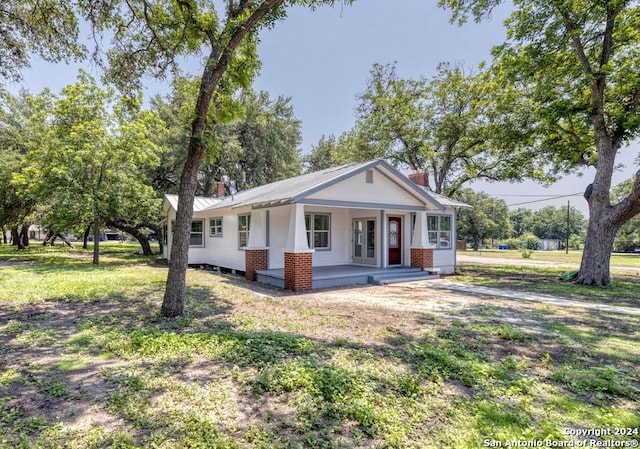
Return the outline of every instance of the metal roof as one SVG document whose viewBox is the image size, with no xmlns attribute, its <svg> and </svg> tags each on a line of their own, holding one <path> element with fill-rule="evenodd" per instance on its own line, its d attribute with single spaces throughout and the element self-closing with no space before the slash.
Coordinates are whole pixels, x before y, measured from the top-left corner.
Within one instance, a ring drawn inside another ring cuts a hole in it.
<svg viewBox="0 0 640 449">
<path fill-rule="evenodd" d="M 204 197 L 196 196 L 194 199 L 194 212 L 199 212 L 205 210 L 210 207 L 221 201 L 221 199 L 219 198 Z M 173 209 L 177 211 L 178 199 L 178 195 L 172 194 L 166 194 L 165 198 Z"/>
<path fill-rule="evenodd" d="M 445 207 L 471 207 L 463 203 L 434 193 L 430 190 L 415 184 L 388 163 L 381 158 L 363 163 L 351 163 L 275 182 L 243 191 L 221 198 L 214 198 L 196 197 L 194 203 L 194 212 L 226 208 L 235 208 L 249 206 L 256 208 L 281 205 L 303 201 L 305 197 L 325 188 L 329 187 L 355 174 L 374 168 L 380 168 L 392 175 L 410 192 L 419 198 L 441 209 Z M 172 207 L 177 210 L 177 195 L 164 195 Z"/>
<path fill-rule="evenodd" d="M 239 207 L 246 206 L 261 207 L 284 204 L 295 202 L 306 194 L 323 186 L 327 187 L 350 175 L 372 167 L 382 160 L 376 160 L 365 163 L 352 163 L 337 167 L 330 168 L 275 182 L 236 193 L 223 198 L 219 203 L 210 206 L 207 210 L 231 207 Z"/>
<path fill-rule="evenodd" d="M 474 207 L 462 202 L 445 196 L 434 192 L 427 188 L 423 187 L 427 193 L 437 201 L 440 205 L 458 208 L 468 208 L 470 209 Z"/>
</svg>

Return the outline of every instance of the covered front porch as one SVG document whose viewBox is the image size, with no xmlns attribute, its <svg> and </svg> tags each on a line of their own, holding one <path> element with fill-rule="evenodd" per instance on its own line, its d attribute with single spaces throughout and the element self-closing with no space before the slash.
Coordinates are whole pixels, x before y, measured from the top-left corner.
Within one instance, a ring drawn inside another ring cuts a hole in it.
<svg viewBox="0 0 640 449">
<path fill-rule="evenodd" d="M 359 284 L 381 284 L 431 278 L 440 273 L 434 264 L 433 247 L 426 242 L 427 234 L 421 230 L 427 211 L 416 207 L 387 205 L 386 209 L 373 209 L 346 207 L 298 204 L 280 207 L 252 210 L 252 219 L 248 242 L 245 248 L 245 272 L 248 279 L 295 291 Z M 266 228 L 277 230 L 277 232 L 255 232 Z M 412 232 L 413 221 L 420 230 Z"/>
<path fill-rule="evenodd" d="M 419 280 L 434 279 L 439 277 L 439 270 L 424 271 L 420 268 L 402 267 L 383 268 L 354 265 L 312 266 L 312 289 L 327 288 L 352 285 L 374 284 L 378 285 Z M 261 283 L 270 285 L 280 288 L 285 288 L 285 268 L 256 270 L 256 280 Z"/>
</svg>

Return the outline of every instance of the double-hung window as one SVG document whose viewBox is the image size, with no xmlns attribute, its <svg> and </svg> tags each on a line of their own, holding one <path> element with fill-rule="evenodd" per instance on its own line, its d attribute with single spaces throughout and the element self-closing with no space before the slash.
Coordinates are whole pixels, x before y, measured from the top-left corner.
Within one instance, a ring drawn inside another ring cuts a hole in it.
<svg viewBox="0 0 640 449">
<path fill-rule="evenodd" d="M 193 247 L 204 247 L 204 220 L 193 220 L 192 222 L 191 229 L 189 245 Z"/>
<path fill-rule="evenodd" d="M 307 213 L 305 216 L 305 221 L 307 236 L 307 242 L 310 249 L 321 249 L 330 250 L 330 227 L 331 215 L 327 213 Z"/>
<path fill-rule="evenodd" d="M 210 236 L 213 237 L 221 237 L 223 236 L 222 227 L 222 221 L 223 221 L 222 217 L 217 217 L 213 218 L 209 219 L 210 232 Z"/>
<path fill-rule="evenodd" d="M 191 230 L 189 242 L 189 247 L 204 247 L 204 220 L 198 219 L 192 219 Z M 173 236 L 175 229 L 175 220 L 171 220 L 171 232 Z"/>
<path fill-rule="evenodd" d="M 243 214 L 238 216 L 238 244 L 239 248 L 245 248 L 248 244 L 250 228 L 251 218 L 251 214 Z"/>
<path fill-rule="evenodd" d="M 429 243 L 437 248 L 451 248 L 452 243 L 451 240 L 452 236 L 451 221 L 451 216 L 441 215 L 427 215 L 427 231 Z"/>
</svg>

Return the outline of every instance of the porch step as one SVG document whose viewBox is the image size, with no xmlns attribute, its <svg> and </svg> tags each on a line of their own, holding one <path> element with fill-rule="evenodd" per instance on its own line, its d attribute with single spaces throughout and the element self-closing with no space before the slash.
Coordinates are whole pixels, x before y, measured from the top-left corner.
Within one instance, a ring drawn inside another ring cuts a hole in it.
<svg viewBox="0 0 640 449">
<path fill-rule="evenodd" d="M 439 273 L 424 271 L 417 269 L 401 270 L 370 275 L 369 278 L 369 283 L 376 285 L 384 285 L 388 284 L 423 280 L 436 279 L 440 278 Z"/>
</svg>

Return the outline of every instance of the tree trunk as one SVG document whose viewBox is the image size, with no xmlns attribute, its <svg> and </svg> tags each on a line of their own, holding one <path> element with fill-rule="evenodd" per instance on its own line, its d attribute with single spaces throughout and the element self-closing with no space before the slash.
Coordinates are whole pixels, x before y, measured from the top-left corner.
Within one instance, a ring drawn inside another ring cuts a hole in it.
<svg viewBox="0 0 640 449">
<path fill-rule="evenodd" d="M 196 139 L 192 136 L 189 146 L 189 154 L 182 173 L 179 191 L 179 200 L 176 214 L 175 227 L 171 249 L 171 255 L 165 293 L 161 310 L 162 315 L 168 317 L 181 316 L 184 312 L 184 305 L 186 293 L 186 272 L 188 265 L 188 256 L 194 200 L 197 184 L 197 177 L 199 166 L 203 153 L 203 147 L 197 143 Z"/>
<path fill-rule="evenodd" d="M 42 243 L 43 246 L 47 246 L 49 245 L 53 246 L 53 240 L 55 239 L 55 235 L 53 231 L 49 230 Z"/>
<path fill-rule="evenodd" d="M 82 248 L 85 249 L 89 248 L 88 247 L 88 238 L 90 234 L 91 226 L 92 225 L 88 225 L 83 235 L 83 244 Z"/>
<path fill-rule="evenodd" d="M 8 244 L 7 237 L 6 231 L 4 227 L 2 227 L 2 241 L 4 244 Z"/>
<path fill-rule="evenodd" d="M 130 234 L 137 239 L 141 246 L 144 256 L 153 256 L 154 254 L 152 250 L 148 239 L 140 230 L 140 226 L 130 226 L 125 223 L 118 221 L 107 220 L 106 223 L 108 226 L 113 227 L 121 231 L 126 232 Z"/>
<path fill-rule="evenodd" d="M 99 252 L 100 230 L 100 223 L 98 218 L 96 217 L 93 222 L 94 236 L 93 259 L 92 263 L 95 265 L 99 265 Z"/>
<path fill-rule="evenodd" d="M 75 248 L 74 245 L 62 234 L 60 233 L 54 236 L 53 235 L 52 244 L 53 247 L 53 240 L 54 242 L 56 238 L 60 238 L 63 242 L 65 244 L 69 247 L 71 248 Z"/>
<path fill-rule="evenodd" d="M 22 244 L 25 248 L 29 246 L 29 225 L 27 224 L 23 224 L 20 231 L 20 239 Z"/>
<path fill-rule="evenodd" d="M 159 254 L 163 255 L 164 251 L 164 234 L 162 226 L 159 226 L 153 223 L 145 223 L 145 226 L 153 231 L 158 239 L 159 247 Z"/>
<path fill-rule="evenodd" d="M 586 285 L 593 285 L 602 286 L 610 284 L 611 280 L 610 275 L 610 257 L 615 237 L 619 226 L 614 226 L 609 220 L 597 219 L 600 217 L 590 216 L 586 240 L 580 268 L 580 273 L 575 282 Z"/>
<path fill-rule="evenodd" d="M 20 229 L 16 226 L 12 226 L 11 229 L 11 235 L 12 245 L 17 246 L 18 250 L 26 249 L 26 248 L 23 244 L 19 230 Z"/>
<path fill-rule="evenodd" d="M 175 230 L 171 250 L 171 256 L 165 292 L 161 312 L 166 317 L 183 315 L 186 292 L 186 275 L 194 198 L 197 186 L 197 175 L 204 151 L 204 132 L 207 126 L 207 116 L 214 95 L 219 95 L 220 81 L 231 63 L 233 55 L 246 36 L 260 23 L 265 16 L 282 5 L 285 0 L 264 0 L 259 7 L 244 17 L 240 18 L 249 2 L 241 2 L 237 12 L 230 11 L 230 19 L 240 20 L 237 26 L 231 27 L 219 41 L 215 42 L 209 55 L 201 78 L 195 109 L 195 116 L 191 126 L 191 132 L 187 156 L 181 177 L 178 195 L 179 199 L 176 215 Z"/>
</svg>

